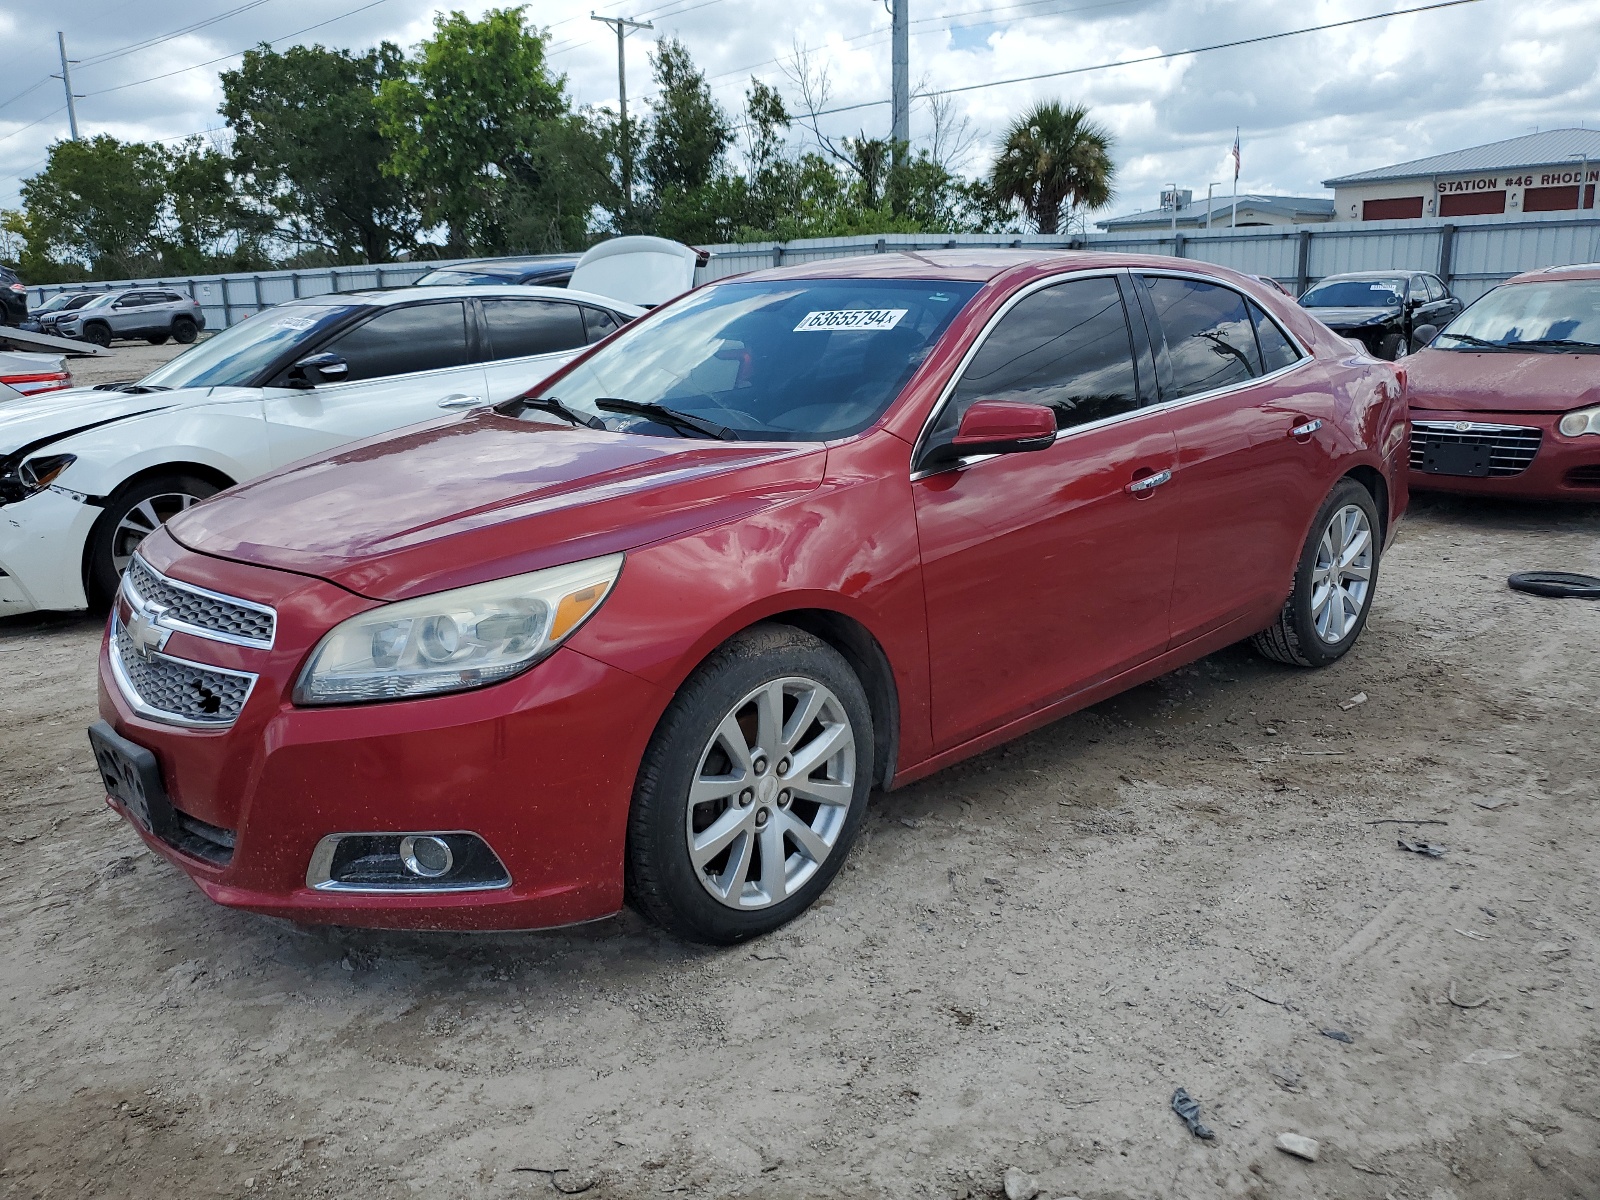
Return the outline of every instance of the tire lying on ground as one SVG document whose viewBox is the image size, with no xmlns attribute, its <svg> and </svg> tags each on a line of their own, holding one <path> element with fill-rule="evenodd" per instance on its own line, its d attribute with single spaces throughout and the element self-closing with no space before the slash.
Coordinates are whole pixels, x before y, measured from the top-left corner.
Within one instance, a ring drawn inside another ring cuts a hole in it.
<svg viewBox="0 0 1600 1200">
<path fill-rule="evenodd" d="M 1543 597 L 1564 598 L 1600 599 L 1600 577 L 1557 571 L 1533 571 L 1514 574 L 1508 577 L 1508 584 L 1512 589 Z"/>
</svg>

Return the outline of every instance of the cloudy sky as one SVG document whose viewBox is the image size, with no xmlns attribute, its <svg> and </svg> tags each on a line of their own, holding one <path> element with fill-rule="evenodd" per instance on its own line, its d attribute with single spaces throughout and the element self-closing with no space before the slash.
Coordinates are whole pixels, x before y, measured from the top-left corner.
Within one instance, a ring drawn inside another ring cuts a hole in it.
<svg viewBox="0 0 1600 1200">
<path fill-rule="evenodd" d="M 1322 178 L 1543 129 L 1600 123 L 1600 30 L 1592 0 L 1477 0 L 1460 6 L 1157 62 L 961 92 L 950 98 L 977 137 L 967 169 L 982 170 L 1008 120 L 1033 99 L 1059 97 L 1088 104 L 1117 137 L 1118 195 L 1103 216 L 1152 207 L 1167 181 L 1203 194 L 1209 181 L 1231 188 L 1229 153 L 1236 125 L 1243 129 L 1242 190 L 1326 196 Z M 42 166 L 51 142 L 68 134 L 55 33 L 66 34 L 82 135 L 109 133 L 125 139 L 169 139 L 220 128 L 218 73 L 256 42 L 365 47 L 385 38 L 409 47 L 427 34 L 438 4 L 423 0 L 63 0 L 0 0 L 0 208 L 17 204 L 19 182 Z M 794 95 L 782 66 L 802 46 L 832 81 L 831 108 L 886 99 L 890 85 L 889 18 L 882 0 L 625 0 L 620 4 L 541 0 L 528 6 L 530 20 L 551 30 L 555 63 L 577 104 L 616 105 L 616 46 L 609 29 L 589 19 L 590 11 L 654 20 L 655 33 L 634 35 L 628 46 L 630 108 L 649 96 L 648 38 L 675 34 L 705 69 L 722 104 L 736 110 L 752 73 Z M 911 77 L 930 91 L 1140 58 L 1412 7 L 1423 0 L 912 0 Z M 887 134 L 890 112 L 886 103 L 829 116 L 824 132 Z M 931 132 L 927 101 L 917 101 L 912 115 L 915 140 Z M 490 4 L 452 4 L 476 16 Z"/>
</svg>

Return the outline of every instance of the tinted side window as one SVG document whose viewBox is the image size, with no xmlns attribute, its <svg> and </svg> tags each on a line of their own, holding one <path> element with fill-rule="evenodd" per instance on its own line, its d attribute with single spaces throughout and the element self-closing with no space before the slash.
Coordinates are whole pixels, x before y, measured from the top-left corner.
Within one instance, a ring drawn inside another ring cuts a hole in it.
<svg viewBox="0 0 1600 1200">
<path fill-rule="evenodd" d="M 327 348 L 343 357 L 349 366 L 348 381 L 355 381 L 462 365 L 468 362 L 465 310 L 461 301 L 451 301 L 386 310 L 335 341 Z"/>
<path fill-rule="evenodd" d="M 596 342 L 620 327 L 621 323 L 613 314 L 604 310 L 586 307 L 583 310 L 588 342 Z"/>
<path fill-rule="evenodd" d="M 484 300 L 482 305 L 488 324 L 493 359 L 500 359 L 545 354 L 575 349 L 585 344 L 584 324 L 577 305 L 556 301 L 526 300 Z"/>
<path fill-rule="evenodd" d="M 1261 373 L 1261 365 L 1251 320 L 1242 295 L 1222 286 L 1189 279 L 1142 277 L 1149 294 L 1170 366 L 1170 380 L 1163 383 L 1163 400 L 1171 400 L 1243 382 Z"/>
<path fill-rule="evenodd" d="M 1428 298 L 1432 301 L 1437 301 L 1445 299 L 1448 293 L 1441 281 L 1434 276 L 1426 276 L 1425 281 L 1428 288 Z"/>
<path fill-rule="evenodd" d="M 1132 345 L 1120 290 L 1113 278 L 1094 278 L 1063 283 L 1037 292 L 1016 303 L 989 334 L 964 373 L 931 436 L 931 446 L 949 442 L 967 408 L 978 399 L 998 399 L 1046 405 L 1054 409 L 1059 430 L 1135 409 L 1138 403 Z"/>
<path fill-rule="evenodd" d="M 1299 360 L 1300 354 L 1275 322 L 1257 305 L 1251 303 L 1249 307 L 1254 322 L 1265 373 L 1272 373 Z"/>
</svg>

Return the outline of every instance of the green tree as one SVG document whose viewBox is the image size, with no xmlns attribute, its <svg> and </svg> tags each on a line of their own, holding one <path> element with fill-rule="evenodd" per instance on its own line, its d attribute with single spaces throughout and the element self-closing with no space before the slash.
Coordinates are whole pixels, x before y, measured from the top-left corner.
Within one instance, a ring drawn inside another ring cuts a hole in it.
<svg viewBox="0 0 1600 1200">
<path fill-rule="evenodd" d="M 386 262 L 414 246 L 420 218 L 405 179 L 383 172 L 395 149 L 379 128 L 378 91 L 386 80 L 404 78 L 404 62 L 398 47 L 388 43 L 358 55 L 342 49 L 297 46 L 281 53 L 264 44 L 246 52 L 239 68 L 221 73 L 224 101 L 220 110 L 233 132 L 233 169 L 248 197 L 275 223 L 278 239 L 297 247 L 317 246 L 338 262 Z"/>
<path fill-rule="evenodd" d="M 159 266 L 161 228 L 167 203 L 168 157 L 159 145 L 121 141 L 107 134 L 52 145 L 46 167 L 22 183 L 21 192 L 26 212 L 28 250 L 36 263 L 45 260 L 62 263 L 74 260 L 86 265 L 95 278 L 125 278 Z"/>
<path fill-rule="evenodd" d="M 269 265 L 261 244 L 272 223 L 247 207 L 234 186 L 229 157 L 204 144 L 198 136 L 187 139 L 168 154 L 166 227 L 160 241 L 164 270 L 195 272 L 248 269 Z"/>
<path fill-rule="evenodd" d="M 1059 233 L 1064 209 L 1070 217 L 1071 208 L 1096 209 L 1110 201 L 1115 170 L 1110 154 L 1114 139 L 1104 128 L 1089 119 L 1088 107 L 1050 101 L 1038 103 L 1010 125 L 990 174 L 991 189 L 999 199 L 1017 204 L 1042 233 Z"/>
<path fill-rule="evenodd" d="M 489 253 L 562 250 L 586 245 L 591 209 L 611 194 L 605 146 L 594 124 L 572 110 L 562 76 L 552 74 L 547 61 L 547 36 L 527 26 L 523 7 L 491 10 L 476 22 L 460 12 L 436 15 L 434 36 L 420 44 L 403 77 L 386 79 L 379 90 L 380 129 L 394 144 L 385 169 L 394 178 L 409 179 L 419 192 L 425 226 L 444 225 L 450 250 Z"/>
<path fill-rule="evenodd" d="M 698 69 L 681 41 L 674 38 L 661 41 L 650 57 L 658 93 L 652 103 L 641 164 L 647 182 L 657 194 L 672 189 L 688 192 L 706 185 L 724 168 L 726 152 L 734 137 L 728 117 L 712 98 L 703 72 Z"/>
</svg>

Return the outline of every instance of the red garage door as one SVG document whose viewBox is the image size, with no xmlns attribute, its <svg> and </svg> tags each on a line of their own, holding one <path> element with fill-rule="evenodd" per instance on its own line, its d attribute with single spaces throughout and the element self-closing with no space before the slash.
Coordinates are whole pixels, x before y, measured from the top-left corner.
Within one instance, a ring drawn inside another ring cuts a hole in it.
<svg viewBox="0 0 1600 1200">
<path fill-rule="evenodd" d="M 1468 193 L 1456 193 L 1441 196 L 1438 214 L 1443 217 L 1500 214 L 1505 213 L 1506 191 L 1500 190 Z"/>
<path fill-rule="evenodd" d="M 1528 188 L 1524 191 L 1523 210 L 1527 212 L 1537 212 L 1575 210 L 1578 206 L 1578 189 L 1576 185 Z M 1590 208 L 1594 207 L 1595 187 L 1591 185 L 1587 188 L 1584 207 Z"/>
<path fill-rule="evenodd" d="M 1380 220 L 1420 218 L 1423 214 L 1423 196 L 1372 200 L 1364 201 L 1362 220 Z"/>
</svg>

